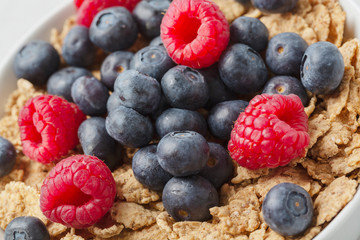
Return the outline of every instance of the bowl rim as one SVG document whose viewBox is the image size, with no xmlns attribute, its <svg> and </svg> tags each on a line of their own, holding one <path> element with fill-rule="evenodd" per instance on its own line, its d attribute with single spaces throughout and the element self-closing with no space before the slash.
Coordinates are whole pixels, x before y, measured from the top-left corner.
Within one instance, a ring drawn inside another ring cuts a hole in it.
<svg viewBox="0 0 360 240">
<path fill-rule="evenodd" d="M 76 10 L 72 0 L 63 0 L 58 4 L 56 8 L 51 9 L 45 16 L 41 18 L 19 38 L 9 50 L 5 52 L 3 57 L 0 60 L 0 79 L 16 79 L 14 71 L 8 71 L 13 69 L 13 60 L 15 56 L 21 47 L 26 43 L 32 40 L 44 40 L 49 42 L 50 35 L 51 29 L 55 28 L 60 29 L 63 25 L 64 19 L 76 13 Z M 0 102 L 1 102 L 9 97 L 12 91 L 10 92 L 3 88 L 0 88 Z M 7 81 L 5 88 L 11 87 L 15 88 L 16 84 L 16 81 L 11 82 Z M 0 109 L 0 118 L 3 117 L 4 111 L 3 106 Z M 62 20 L 60 24 L 59 20 Z"/>
</svg>

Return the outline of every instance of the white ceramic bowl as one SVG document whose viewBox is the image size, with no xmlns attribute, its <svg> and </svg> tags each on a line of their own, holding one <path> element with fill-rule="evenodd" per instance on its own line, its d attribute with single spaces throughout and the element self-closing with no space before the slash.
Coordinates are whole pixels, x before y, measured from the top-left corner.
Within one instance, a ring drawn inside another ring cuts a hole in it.
<svg viewBox="0 0 360 240">
<path fill-rule="evenodd" d="M 0 67 L 0 117 L 3 115 L 4 111 L 3 107 L 6 100 L 12 91 L 16 89 L 16 78 L 13 72 L 12 64 L 14 56 L 21 47 L 28 42 L 36 39 L 49 40 L 50 31 L 53 27 L 60 29 L 62 26 L 65 19 L 75 13 L 75 10 L 71 1 L 64 1 L 63 5 L 62 5 L 43 19 L 40 24 L 34 27 L 32 31 L 16 44 L 9 54 L 2 59 Z M 323 231 L 314 238 L 314 240 L 360 240 L 360 191 L 358 191 L 352 200 L 347 205 L 331 222 Z M 345 33 L 346 37 L 356 37 L 360 39 L 360 0 L 340 0 L 341 5 L 347 14 L 346 31 Z M 3 239 L 3 233 L 0 229 L 0 239 Z"/>
</svg>

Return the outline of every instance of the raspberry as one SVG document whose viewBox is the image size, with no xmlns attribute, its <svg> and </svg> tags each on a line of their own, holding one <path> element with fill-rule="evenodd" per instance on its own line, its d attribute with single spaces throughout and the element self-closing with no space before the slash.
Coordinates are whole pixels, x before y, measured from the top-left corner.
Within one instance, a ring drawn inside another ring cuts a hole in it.
<svg viewBox="0 0 360 240">
<path fill-rule="evenodd" d="M 238 162 L 242 166 L 251 169 L 257 169 L 267 167 L 272 168 L 286 165 L 294 158 L 305 155 L 305 147 L 309 144 L 308 125 L 308 119 L 301 101 L 299 97 L 293 94 L 287 95 L 273 95 L 263 94 L 255 97 L 251 100 L 247 108 L 239 116 L 231 133 L 231 138 L 228 144 L 228 149 L 232 158 Z"/>
<path fill-rule="evenodd" d="M 24 154 L 30 158 L 39 162 L 46 164 L 59 159 L 62 156 L 66 154 L 79 143 L 77 134 L 77 130 L 82 121 L 84 121 L 86 117 L 77 106 L 73 103 L 68 102 L 64 99 L 60 97 L 51 95 L 41 95 L 28 100 L 22 109 L 19 115 L 19 120 L 20 136 Z"/>
<path fill-rule="evenodd" d="M 74 0 L 74 3 L 77 9 L 80 8 L 80 7 L 84 1 L 85 0 Z"/>
<path fill-rule="evenodd" d="M 161 38 L 170 56 L 176 63 L 188 66 L 194 68 L 204 68 L 209 66 L 216 62 L 227 45 L 229 41 L 230 34 L 229 25 L 224 15 L 216 4 L 209 0 L 174 0 L 170 5 L 161 23 Z"/>
<path fill-rule="evenodd" d="M 90 26 L 93 19 L 97 13 L 106 8 L 118 6 L 121 6 L 126 8 L 131 12 L 135 7 L 140 0 L 83 0 L 83 1 L 80 6 L 77 13 L 77 23 L 84 26 L 88 27 Z M 81 1 L 76 1 L 80 4 Z"/>
<path fill-rule="evenodd" d="M 116 195 L 116 184 L 111 172 L 105 164 L 95 156 L 81 155 L 74 155 L 61 161 L 51 170 L 41 186 L 40 201 L 40 209 L 47 218 L 54 222 L 60 223 L 69 227 L 78 228 L 85 228 L 94 224 L 104 216 L 112 206 Z"/>
</svg>

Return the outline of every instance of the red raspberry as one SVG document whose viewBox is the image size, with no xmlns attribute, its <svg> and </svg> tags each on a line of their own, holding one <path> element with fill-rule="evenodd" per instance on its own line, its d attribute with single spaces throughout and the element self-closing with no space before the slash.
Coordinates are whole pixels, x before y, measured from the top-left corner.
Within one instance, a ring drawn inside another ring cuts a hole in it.
<svg viewBox="0 0 360 240">
<path fill-rule="evenodd" d="M 62 156 L 66 154 L 79 143 L 77 132 L 79 125 L 87 118 L 74 103 L 69 103 L 64 99 L 57 96 L 49 95 L 41 95 L 28 100 L 20 112 L 18 121 L 20 130 L 20 136 L 22 143 L 24 154 L 30 158 L 39 162 L 46 164 L 59 159 Z"/>
<path fill-rule="evenodd" d="M 228 44 L 230 35 L 229 25 L 224 15 L 216 4 L 209 0 L 174 0 L 170 5 L 161 23 L 161 38 L 170 56 L 176 63 L 188 66 L 194 68 L 204 68 L 210 66 L 218 60 L 221 54 Z"/>
<path fill-rule="evenodd" d="M 74 5 L 75 3 L 76 8 L 80 8 L 80 7 L 84 1 L 85 0 L 74 0 Z"/>
<path fill-rule="evenodd" d="M 108 211 L 112 207 L 116 193 L 116 184 L 111 172 L 105 164 L 95 156 L 81 155 L 74 155 L 61 161 L 51 170 L 41 186 L 40 201 L 40 209 L 47 218 L 54 222 L 60 223 L 66 226 L 76 228 L 86 228 L 98 222 Z"/>
<path fill-rule="evenodd" d="M 105 9 L 110 7 L 121 6 L 126 8 L 131 12 L 135 7 L 140 0 L 83 0 L 83 1 L 77 12 L 77 23 L 84 26 L 88 27 L 90 26 L 93 19 L 96 15 L 99 12 Z"/>
<path fill-rule="evenodd" d="M 293 94 L 287 96 L 281 95 L 271 95 L 263 94 L 255 97 L 251 100 L 247 108 L 239 116 L 231 133 L 231 138 L 228 144 L 228 149 L 232 158 L 238 162 L 242 166 L 251 169 L 257 169 L 267 167 L 272 168 L 286 165 L 293 159 L 299 156 L 303 156 L 305 152 L 305 148 L 309 143 L 310 138 L 307 132 L 308 128 L 308 119 L 301 101 L 299 97 Z"/>
</svg>

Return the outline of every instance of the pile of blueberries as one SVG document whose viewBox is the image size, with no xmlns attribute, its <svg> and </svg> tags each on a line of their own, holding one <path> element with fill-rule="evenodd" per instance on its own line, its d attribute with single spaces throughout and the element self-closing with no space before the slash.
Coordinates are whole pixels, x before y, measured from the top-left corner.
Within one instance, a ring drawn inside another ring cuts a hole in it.
<svg viewBox="0 0 360 240">
<path fill-rule="evenodd" d="M 334 91 L 340 83 L 344 72 L 344 65 L 342 57 L 337 47 L 328 42 L 319 42 L 309 46 L 297 33 L 281 33 L 268 40 L 269 36 L 267 28 L 258 19 L 247 17 L 239 17 L 230 25 L 231 41 L 217 64 L 205 69 L 196 70 L 186 66 L 176 65 L 168 55 L 159 36 L 162 16 L 170 4 L 170 0 L 143 0 L 137 6 L 132 14 L 123 7 L 108 8 L 98 13 L 90 27 L 76 26 L 71 29 L 64 40 L 62 48 L 62 57 L 69 66 L 59 70 L 60 57 L 51 45 L 42 41 L 34 41 L 21 48 L 15 59 L 14 68 L 17 77 L 26 79 L 38 86 L 46 85 L 48 93 L 61 96 L 70 101 L 76 103 L 83 112 L 91 117 L 82 123 L 78 131 L 79 139 L 85 154 L 94 155 L 100 158 L 113 170 L 121 164 L 122 147 L 139 148 L 134 157 L 132 163 L 135 176 L 141 183 L 151 189 L 163 192 L 163 200 L 165 208 L 176 220 L 205 220 L 209 218 L 209 208 L 218 204 L 217 189 L 233 175 L 233 164 L 224 146 L 230 138 L 230 133 L 234 122 L 248 104 L 247 100 L 259 93 L 278 94 L 297 94 L 305 107 L 309 100 L 306 90 L 316 94 L 328 94 Z M 108 53 L 101 66 L 101 79 L 96 79 L 87 68 L 95 62 L 98 48 Z M 135 53 L 126 50 L 135 43 L 139 32 L 150 44 Z M 218 143 L 206 142 L 211 138 Z M 159 144 L 148 145 L 152 141 Z M 286 1 L 291 4 L 295 1 Z"/>
</svg>

